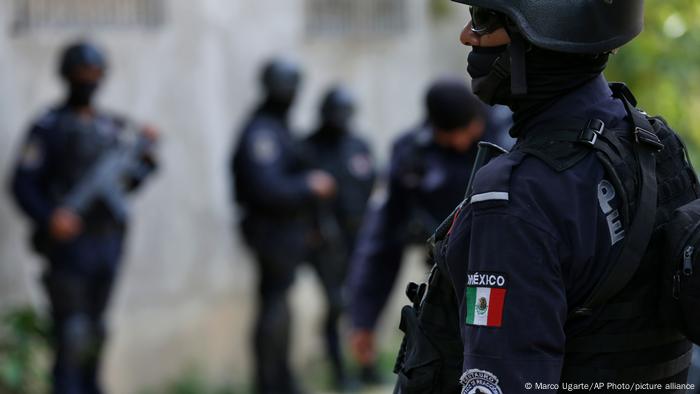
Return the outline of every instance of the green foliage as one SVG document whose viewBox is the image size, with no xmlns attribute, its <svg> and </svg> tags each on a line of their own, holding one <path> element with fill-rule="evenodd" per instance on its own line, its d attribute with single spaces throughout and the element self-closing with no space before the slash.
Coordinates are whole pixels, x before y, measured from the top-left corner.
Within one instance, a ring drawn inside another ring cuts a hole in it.
<svg viewBox="0 0 700 394">
<path fill-rule="evenodd" d="M 2 325 L 0 329 L 0 393 L 15 393 L 30 394 L 47 392 L 48 382 L 48 323 L 38 315 L 33 308 L 27 307 L 11 311 L 2 318 Z"/>
<path fill-rule="evenodd" d="M 230 387 L 213 387 L 206 380 L 198 368 L 193 367 L 185 371 L 182 375 L 158 389 L 150 389 L 143 392 L 143 394 L 234 394 L 248 391 L 244 390 L 235 390 Z"/>
<path fill-rule="evenodd" d="M 429 6 L 432 17 L 436 19 L 440 19 L 450 14 L 450 2 L 443 0 L 430 0 Z"/>
<path fill-rule="evenodd" d="M 625 81 L 639 100 L 639 106 L 654 115 L 658 114 L 663 116 L 675 130 L 684 135 L 687 142 L 695 147 L 700 147 L 700 49 L 700 3 L 696 0 L 646 0 L 645 5 L 646 13 L 645 30 L 639 37 L 612 56 L 606 75 L 610 81 Z"/>
</svg>

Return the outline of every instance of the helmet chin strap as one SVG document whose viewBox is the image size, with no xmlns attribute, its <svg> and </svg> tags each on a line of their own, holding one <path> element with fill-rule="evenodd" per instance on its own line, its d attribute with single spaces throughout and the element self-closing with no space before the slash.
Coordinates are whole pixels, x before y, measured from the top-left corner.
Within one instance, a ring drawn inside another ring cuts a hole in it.
<svg viewBox="0 0 700 394">
<path fill-rule="evenodd" d="M 526 59 L 526 46 L 527 44 L 524 38 L 519 32 L 510 30 L 508 32 L 511 38 L 511 42 L 508 47 L 507 53 L 508 52 L 510 60 L 511 93 L 513 97 L 520 97 L 525 96 L 528 92 L 526 74 L 527 76 Z"/>
</svg>

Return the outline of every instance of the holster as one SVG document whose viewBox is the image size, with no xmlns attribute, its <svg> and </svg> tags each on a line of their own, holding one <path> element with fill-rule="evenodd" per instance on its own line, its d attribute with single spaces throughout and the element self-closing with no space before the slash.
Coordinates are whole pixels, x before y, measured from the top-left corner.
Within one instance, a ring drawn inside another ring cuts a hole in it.
<svg viewBox="0 0 700 394">
<path fill-rule="evenodd" d="M 426 284 L 418 285 L 414 283 L 408 284 L 407 293 L 413 304 L 402 309 L 400 328 L 405 334 L 394 371 L 399 376 L 394 393 L 412 394 L 436 393 L 459 393 L 459 379 L 462 369 L 462 344 L 459 329 L 458 307 L 452 285 L 436 263 Z"/>
<path fill-rule="evenodd" d="M 427 282 L 420 285 L 409 283 L 406 292 L 413 305 L 403 307 L 400 328 L 405 334 L 394 370 L 399 377 L 393 393 L 416 394 L 453 394 L 460 391 L 460 379 L 463 363 L 463 344 L 461 339 L 458 301 L 447 273 L 445 251 L 450 229 L 471 193 L 476 172 L 493 158 L 506 153 L 504 149 L 487 142 L 480 142 L 479 147 L 468 185 L 465 199 L 437 228 L 428 241 L 428 261 L 433 268 Z"/>
</svg>

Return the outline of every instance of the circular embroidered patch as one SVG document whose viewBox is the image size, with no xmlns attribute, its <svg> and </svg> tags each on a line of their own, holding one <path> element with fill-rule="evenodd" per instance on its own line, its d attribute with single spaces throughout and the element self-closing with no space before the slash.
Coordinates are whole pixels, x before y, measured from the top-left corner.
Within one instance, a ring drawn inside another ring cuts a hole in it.
<svg viewBox="0 0 700 394">
<path fill-rule="evenodd" d="M 35 169 L 41 166 L 43 162 L 44 158 L 44 151 L 42 142 L 36 138 L 31 138 L 25 145 L 22 151 L 20 163 L 21 166 L 26 169 Z"/>
<path fill-rule="evenodd" d="M 499 380 L 495 375 L 487 371 L 475 369 L 470 369 L 463 374 L 460 379 L 460 383 L 462 386 L 462 394 L 503 394 L 499 386 L 498 387 Z"/>
<path fill-rule="evenodd" d="M 371 175 L 372 167 L 372 162 L 369 156 L 365 154 L 355 154 L 349 159 L 347 166 L 349 171 L 354 177 L 359 178 L 366 178 Z"/>
<path fill-rule="evenodd" d="M 280 156 L 281 150 L 276 139 L 273 131 L 264 129 L 258 131 L 253 135 L 252 146 L 252 151 L 254 159 L 258 164 L 265 165 L 273 164 Z"/>
</svg>

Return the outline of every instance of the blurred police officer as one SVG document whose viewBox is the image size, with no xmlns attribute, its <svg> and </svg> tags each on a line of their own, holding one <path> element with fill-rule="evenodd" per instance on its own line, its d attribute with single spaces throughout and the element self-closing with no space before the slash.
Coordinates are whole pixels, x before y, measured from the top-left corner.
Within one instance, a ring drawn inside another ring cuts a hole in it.
<svg viewBox="0 0 700 394">
<path fill-rule="evenodd" d="M 684 383 L 690 358 L 690 343 L 659 319 L 657 306 L 661 295 L 658 270 L 665 257 L 659 255 L 660 233 L 641 241 L 673 209 L 695 198 L 697 184 L 679 139 L 663 123 L 633 109 L 635 100 L 623 85 L 609 85 L 602 75 L 610 53 L 634 38 L 643 28 L 642 0 L 610 1 L 456 0 L 471 6 L 472 21 L 463 30 L 460 41 L 472 47 L 468 68 L 474 91 L 484 102 L 506 104 L 514 111 L 515 124 L 510 133 L 519 139 L 512 152 L 492 160 L 476 174 L 470 199 L 461 207 L 444 247 L 435 248 L 441 269 L 450 277 L 459 307 L 458 324 L 463 344 L 462 392 L 517 393 L 534 387 L 539 392 L 556 392 L 559 383 L 662 383 L 653 392 L 682 392 L 669 383 Z M 628 267 L 630 263 L 639 264 L 639 269 L 619 270 L 612 267 Z M 615 391 L 609 385 L 599 391 Z"/>
<path fill-rule="evenodd" d="M 294 393 L 299 390 L 289 367 L 289 344 L 290 314 L 287 297 L 297 265 L 304 259 L 309 247 L 308 236 L 311 232 L 313 209 L 318 202 L 332 198 L 335 193 L 335 180 L 325 171 L 309 169 L 298 144 L 294 141 L 288 125 L 288 114 L 296 96 L 302 74 L 297 64 L 276 58 L 265 65 L 261 77 L 264 96 L 262 102 L 244 125 L 231 162 L 236 199 L 242 214 L 241 228 L 246 241 L 256 256 L 260 278 L 259 289 L 260 303 L 254 337 L 256 388 L 258 393 Z"/>
<path fill-rule="evenodd" d="M 317 130 L 308 137 L 305 143 L 310 161 L 315 165 L 331 174 L 337 183 L 338 191 L 335 199 L 317 207 L 315 224 L 316 240 L 309 260 L 318 272 L 327 298 L 328 308 L 325 325 L 325 336 L 326 344 L 332 364 L 336 386 L 341 390 L 347 383 L 338 331 L 338 322 L 345 305 L 343 290 L 347 271 L 349 253 L 353 248 L 374 182 L 376 173 L 373 160 L 368 144 L 353 132 L 352 120 L 356 109 L 356 99 L 346 87 L 338 85 L 331 88 L 327 91 L 320 107 L 320 124 Z"/>
<path fill-rule="evenodd" d="M 12 188 L 15 199 L 26 215 L 31 219 L 35 232 L 33 239 L 34 247 L 48 262 L 44 275 L 44 280 L 51 308 L 55 353 L 53 373 L 53 393 L 99 393 L 98 374 L 100 356 L 106 334 L 103 318 L 119 265 L 127 223 L 125 218 L 110 210 L 104 198 L 95 199 L 83 213 L 63 205 L 66 197 L 86 176 L 96 163 L 108 153 L 120 147 L 127 131 L 125 120 L 97 109 L 93 104 L 93 98 L 107 70 L 105 55 L 92 43 L 81 41 L 68 46 L 64 51 L 60 62 L 59 73 L 67 88 L 67 96 L 64 102 L 42 115 L 30 128 L 12 182 Z M 142 159 L 147 167 L 152 169 L 154 164 L 152 156 L 146 154 Z M 135 187 L 149 171 L 145 171 L 140 177 L 126 180 Z M 155 130 L 147 129 L 142 132 L 152 141 L 156 138 Z"/>
<path fill-rule="evenodd" d="M 400 136 L 393 145 L 385 195 L 376 205 L 371 206 L 366 217 L 352 258 L 349 282 L 350 308 L 353 330 L 351 341 L 354 354 L 360 363 L 368 368 L 374 359 L 374 329 L 379 315 L 390 293 L 401 263 L 404 249 L 410 244 L 423 244 L 430 234 L 450 212 L 455 204 L 461 202 L 476 152 L 476 143 L 483 137 L 485 126 L 485 112 L 483 106 L 462 80 L 446 78 L 437 81 L 429 88 L 426 98 L 427 119 L 422 124 Z M 366 373 L 371 376 L 371 370 L 367 368 Z"/>
</svg>

